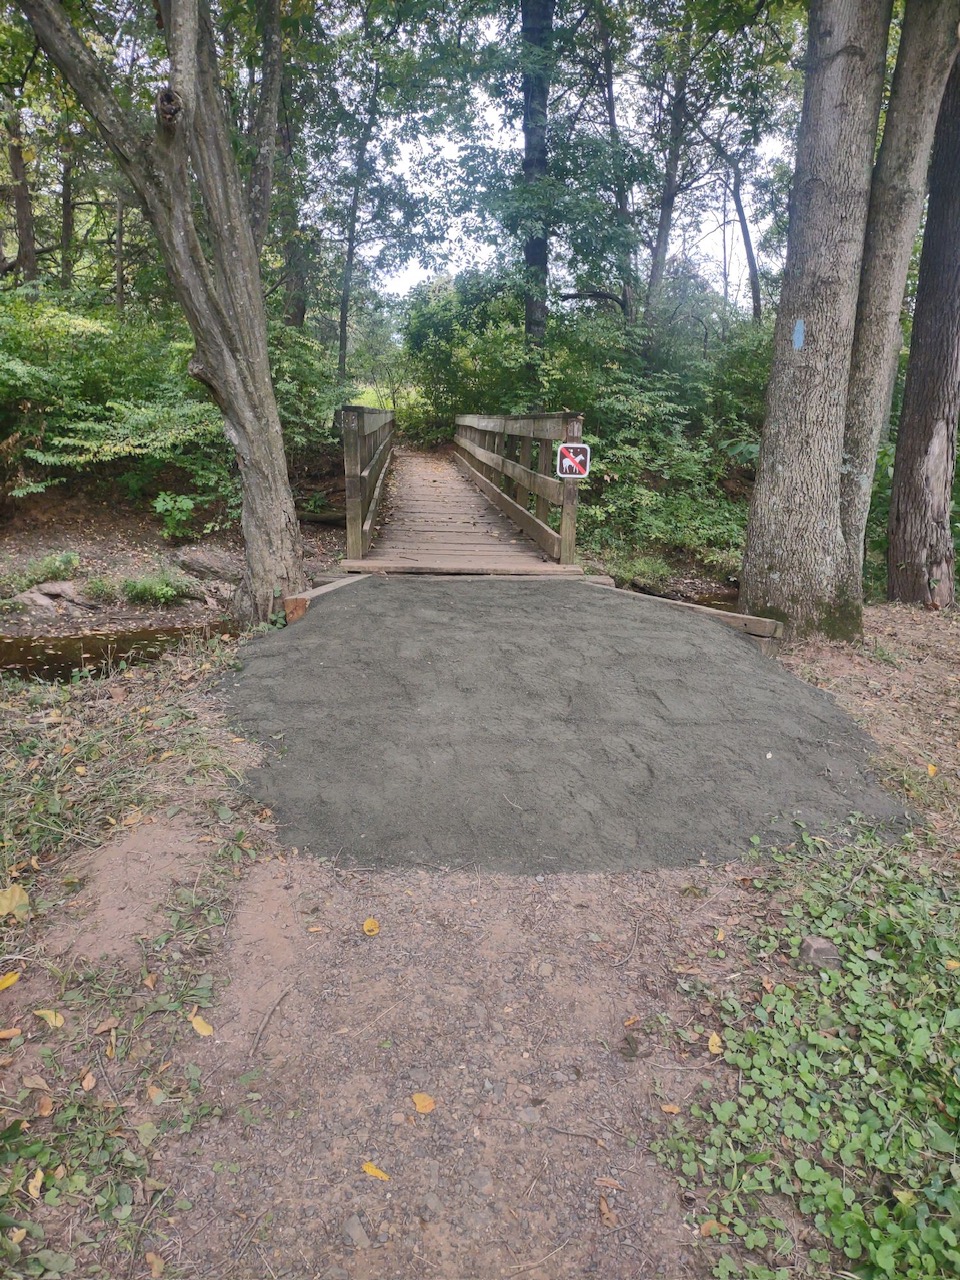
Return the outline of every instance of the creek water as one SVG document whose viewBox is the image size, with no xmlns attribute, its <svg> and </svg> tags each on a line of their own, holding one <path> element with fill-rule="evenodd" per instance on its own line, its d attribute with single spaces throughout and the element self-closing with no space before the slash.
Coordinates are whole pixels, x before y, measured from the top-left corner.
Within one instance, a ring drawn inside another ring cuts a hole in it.
<svg viewBox="0 0 960 1280">
<path fill-rule="evenodd" d="M 0 674 L 9 674 L 46 681 L 67 681 L 75 671 L 85 670 L 93 674 L 102 674 L 121 661 L 128 663 L 153 660 L 188 636 L 208 636 L 221 628 L 208 622 L 203 624 L 95 632 L 62 636 L 0 637 Z"/>
</svg>

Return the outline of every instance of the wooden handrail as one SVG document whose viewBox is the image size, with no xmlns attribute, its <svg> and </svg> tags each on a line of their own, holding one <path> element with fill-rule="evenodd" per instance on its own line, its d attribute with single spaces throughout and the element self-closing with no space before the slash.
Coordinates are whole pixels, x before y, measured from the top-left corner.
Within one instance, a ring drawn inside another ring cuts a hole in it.
<svg viewBox="0 0 960 1280">
<path fill-rule="evenodd" d="M 488 498 L 545 551 L 561 564 L 574 564 L 578 494 L 578 481 L 554 477 L 554 441 L 579 441 L 582 437 L 582 415 L 571 413 L 532 415 L 460 415 L 456 417 L 455 457 L 458 464 Z M 560 533 L 555 532 L 548 522 L 551 507 L 560 507 Z M 534 445 L 538 454 L 534 466 Z"/>
<path fill-rule="evenodd" d="M 337 411 L 336 421 L 343 438 L 346 510 L 347 554 L 348 559 L 361 559 L 369 549 L 384 483 L 392 456 L 395 421 L 393 410 L 375 410 L 362 406 L 348 405 Z"/>
</svg>

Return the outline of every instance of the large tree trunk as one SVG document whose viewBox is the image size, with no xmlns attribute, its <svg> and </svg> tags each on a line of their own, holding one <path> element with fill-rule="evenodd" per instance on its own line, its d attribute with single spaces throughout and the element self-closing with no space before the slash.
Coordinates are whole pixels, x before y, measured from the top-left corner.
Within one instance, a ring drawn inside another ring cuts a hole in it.
<svg viewBox="0 0 960 1280">
<path fill-rule="evenodd" d="M 125 278 L 125 208 L 124 199 L 122 193 L 117 195 L 115 217 L 114 252 L 115 306 L 117 311 L 121 313 L 125 310 L 126 299 Z"/>
<path fill-rule="evenodd" d="M 955 603 L 955 561 L 951 514 L 956 465 L 958 417 L 960 413 L 960 65 L 957 61 L 950 76 L 938 119 L 930 176 L 930 196 L 921 259 L 909 363 L 897 441 L 889 520 L 888 589 L 890 598 L 937 607 Z"/>
<path fill-rule="evenodd" d="M 354 170 L 354 178 L 350 209 L 348 215 L 345 260 L 342 282 L 339 321 L 338 375 L 341 381 L 345 380 L 348 339 L 348 325 L 356 251 L 360 199 L 368 173 L 368 150 L 373 134 L 379 109 L 379 97 L 381 81 L 381 68 L 377 62 L 366 117 L 357 145 Z"/>
<path fill-rule="evenodd" d="M 806 83 L 791 204 L 786 266 L 777 320 L 765 424 L 750 515 L 740 598 L 744 610 L 783 619 L 793 637 L 818 631 L 850 639 L 862 632 L 861 593 L 850 591 L 840 509 L 841 473 L 846 397 L 892 0 L 812 0 L 809 19 Z"/>
<path fill-rule="evenodd" d="M 660 194 L 657 232 L 651 260 L 644 316 L 645 324 L 651 324 L 662 292 L 679 183 L 680 166 L 689 125 L 687 97 L 691 54 L 691 29 L 688 20 L 682 33 L 677 56 L 678 62 L 673 74 L 673 89 L 668 112 L 669 124 L 663 181 Z"/>
<path fill-rule="evenodd" d="M 527 236 L 524 246 L 524 258 L 526 270 L 525 301 L 525 335 L 532 346 L 541 347 L 545 340 L 548 310 L 547 297 L 549 266 L 549 233 L 541 190 L 547 178 L 548 170 L 547 134 L 549 89 L 551 80 L 553 23 L 556 0 L 521 0 L 523 55 L 522 77 L 524 154 L 523 175 L 529 198 L 528 205 L 534 228 Z"/>
<path fill-rule="evenodd" d="M 598 9 L 598 23 L 603 59 L 604 93 L 611 152 L 611 161 L 616 218 L 620 240 L 617 250 L 621 283 L 621 304 L 625 320 L 629 324 L 635 323 L 637 317 L 636 280 L 633 268 L 632 219 L 628 189 L 624 171 L 624 150 L 617 114 L 612 43 L 606 14 Z"/>
<path fill-rule="evenodd" d="M 13 200 L 18 243 L 17 267 L 22 281 L 29 284 L 38 278 L 38 267 L 32 194 L 29 185 L 23 148 L 20 116 L 17 111 L 12 111 L 7 118 L 8 138 L 8 156 L 11 174 Z"/>
<path fill-rule="evenodd" d="M 281 430 L 269 368 L 266 320 L 255 230 L 266 226 L 263 205 L 271 194 L 260 176 L 251 192 L 245 192 L 237 163 L 219 80 L 215 36 L 207 0 L 163 0 L 161 8 L 170 57 L 170 84 L 157 95 L 157 127 L 148 133 L 114 93 L 109 72 L 72 26 L 62 6 L 52 0 L 18 0 L 40 43 L 94 119 L 138 197 L 156 233 L 164 262 L 193 334 L 197 350 L 189 368 L 209 389 L 224 415 L 224 429 L 235 450 L 242 486 L 242 523 L 246 554 L 245 574 L 234 600 L 234 610 L 242 620 L 265 621 L 278 607 L 280 597 L 303 588 L 302 545 L 288 480 Z M 260 12 L 271 25 L 279 22 L 279 0 L 266 0 Z M 203 206 L 203 234 L 193 214 L 194 181 Z M 260 92 L 279 92 L 279 81 L 265 70 Z M 270 147 L 274 140 L 263 138 L 258 145 Z"/>
<path fill-rule="evenodd" d="M 891 94 L 873 177 L 847 401 L 841 500 L 842 523 L 848 550 L 849 592 L 858 593 L 862 580 L 865 536 L 878 449 L 889 415 L 901 335 L 899 322 L 911 255 L 921 217 L 927 173 L 939 105 L 958 49 L 959 0 L 907 0 Z"/>
</svg>

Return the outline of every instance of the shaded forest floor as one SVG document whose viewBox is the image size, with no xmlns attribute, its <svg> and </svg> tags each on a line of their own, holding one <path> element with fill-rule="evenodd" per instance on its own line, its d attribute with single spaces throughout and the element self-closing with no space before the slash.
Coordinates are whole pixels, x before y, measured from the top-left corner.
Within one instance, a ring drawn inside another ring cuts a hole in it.
<svg viewBox="0 0 960 1280">
<path fill-rule="evenodd" d="M 758 956 L 757 939 L 782 929 L 787 904 L 754 861 L 640 875 L 485 876 L 430 867 L 383 873 L 307 859 L 286 844 L 270 812 L 240 796 L 235 783 L 260 755 L 225 722 L 215 680 L 236 658 L 236 642 L 187 645 L 155 664 L 68 686 L 2 685 L 3 883 L 27 895 L 9 897 L 3 971 L 18 976 L 0 995 L 3 1119 L 26 1118 L 29 1131 L 7 1139 L 16 1226 L 5 1230 L 12 1275 L 41 1274 L 27 1259 L 41 1255 L 48 1274 L 148 1278 L 403 1280 L 511 1277 L 705 1277 L 739 1252 L 694 1179 L 685 1189 L 662 1172 L 674 1133 L 703 1097 L 730 1098 L 738 1073 L 725 1059 L 716 992 L 762 993 L 796 969 L 787 946 Z M 886 606 L 869 610 L 864 647 L 797 646 L 782 659 L 798 674 L 829 689 L 877 739 L 877 768 L 922 817 L 916 838 L 927 859 L 955 861 L 960 800 L 960 617 Z M 772 1208 L 781 1227 L 752 1256 L 801 1276 L 819 1237 L 785 1200 Z"/>
</svg>

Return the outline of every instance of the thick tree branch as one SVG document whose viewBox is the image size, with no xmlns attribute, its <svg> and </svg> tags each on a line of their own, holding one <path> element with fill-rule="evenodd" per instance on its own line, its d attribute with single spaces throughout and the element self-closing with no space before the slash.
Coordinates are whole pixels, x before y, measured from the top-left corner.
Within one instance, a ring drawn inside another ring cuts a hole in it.
<svg viewBox="0 0 960 1280">
<path fill-rule="evenodd" d="M 252 130 L 252 141 L 254 152 L 248 186 L 248 199 L 252 232 L 258 253 L 262 250 L 268 227 L 277 139 L 277 129 L 283 70 L 283 55 L 279 0 L 263 0 L 259 7 L 262 28 L 263 62 L 255 119 Z"/>
</svg>

